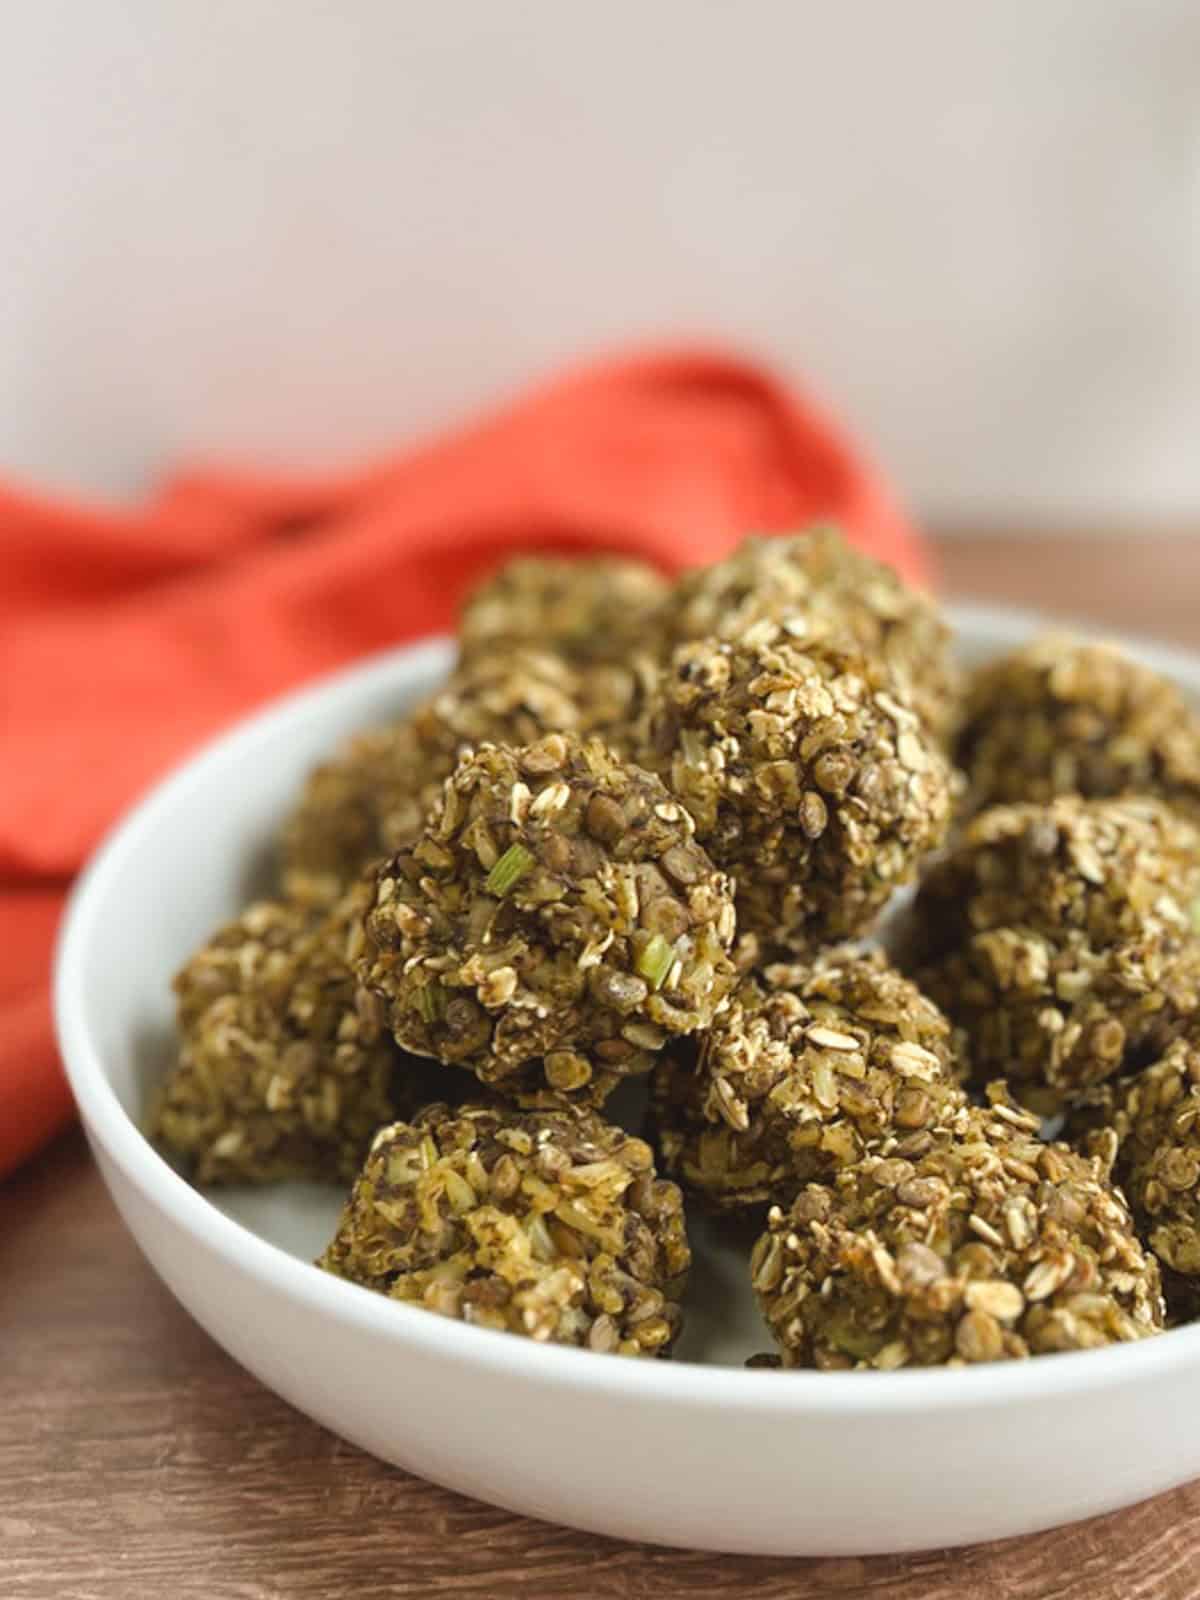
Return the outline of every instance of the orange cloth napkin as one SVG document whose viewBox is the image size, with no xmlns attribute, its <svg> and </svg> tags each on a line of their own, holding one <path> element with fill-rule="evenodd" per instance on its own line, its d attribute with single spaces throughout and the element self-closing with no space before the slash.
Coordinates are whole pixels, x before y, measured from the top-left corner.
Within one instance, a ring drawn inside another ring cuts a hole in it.
<svg viewBox="0 0 1200 1600">
<path fill-rule="evenodd" d="M 835 517 L 855 541 L 915 579 L 925 575 L 920 544 L 879 479 L 822 412 L 758 366 L 719 351 L 679 350 L 643 354 L 578 371 L 455 435 L 355 472 L 311 478 L 225 471 L 184 473 L 142 510 L 115 510 L 56 503 L 0 485 L 0 1177 L 66 1122 L 72 1107 L 51 1034 L 48 980 L 53 937 L 66 887 L 101 835 L 136 794 L 195 745 L 252 705 L 365 652 L 451 626 L 464 587 L 522 548 L 578 552 L 603 548 L 646 558 L 669 571 L 719 558 L 747 531 L 783 530 L 815 517 Z"/>
</svg>

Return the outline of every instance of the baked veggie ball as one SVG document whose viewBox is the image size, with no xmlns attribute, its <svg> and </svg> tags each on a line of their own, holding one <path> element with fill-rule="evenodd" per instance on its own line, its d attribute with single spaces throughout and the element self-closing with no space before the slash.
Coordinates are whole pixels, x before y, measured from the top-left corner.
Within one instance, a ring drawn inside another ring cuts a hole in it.
<svg viewBox="0 0 1200 1600">
<path fill-rule="evenodd" d="M 631 752 L 634 732 L 656 681 L 662 650 L 661 610 L 670 588 L 665 578 L 645 563 L 620 557 L 569 558 L 521 557 L 506 564 L 467 599 L 460 622 L 460 647 L 464 663 L 501 658 L 526 648 L 557 654 L 573 673 L 580 721 L 540 731 L 574 731 L 601 736 L 624 755 Z M 506 736 L 496 733 L 495 742 L 529 742 Z"/>
<path fill-rule="evenodd" d="M 841 1171 L 831 1186 L 807 1186 L 787 1212 L 775 1207 L 751 1257 L 752 1278 L 761 1309 L 782 1352 L 783 1366 L 837 1369 L 971 1364 L 1138 1340 L 1163 1328 L 1164 1316 L 1157 1263 L 1139 1244 L 1120 1193 L 1112 1188 L 1102 1163 L 1037 1138 L 1037 1120 L 1001 1100 L 987 1108 L 963 1107 L 918 1159 L 873 1153 Z"/>
<path fill-rule="evenodd" d="M 600 1100 L 620 1076 L 647 1071 L 668 1038 L 708 1026 L 724 1005 L 736 977 L 728 952 L 736 928 L 731 885 L 696 842 L 691 817 L 652 775 L 625 763 L 600 742 L 554 734 L 521 749 L 484 746 L 458 763 L 418 843 L 379 867 L 357 968 L 365 987 L 382 1000 L 394 1036 L 410 1050 L 471 1069 L 482 1082 L 513 1092 L 541 1086 L 588 1100 Z"/>
<path fill-rule="evenodd" d="M 408 1122 L 380 1129 L 345 1207 L 336 1235 L 318 1264 L 333 1273 L 403 1301 L 484 1327 L 519 1333 L 537 1340 L 632 1355 L 667 1354 L 680 1328 L 679 1303 L 690 1264 L 681 1197 L 674 1184 L 656 1179 L 649 1147 L 589 1112 L 571 1108 L 533 1114 L 495 1107 L 433 1105 Z"/>
<path fill-rule="evenodd" d="M 1076 792 L 1096 799 L 1138 792 L 1156 796 L 1189 815 L 1193 821 L 1200 820 L 1200 720 L 1174 685 L 1112 645 L 1063 635 L 1042 637 L 976 672 L 971 682 L 956 756 L 968 779 L 967 805 L 974 811 L 996 803 L 1045 802 L 1057 795 Z"/>
<path fill-rule="evenodd" d="M 797 535 L 749 538 L 725 561 L 683 575 L 666 608 L 666 634 L 669 645 L 714 637 L 736 641 L 763 619 L 779 623 L 787 636 L 803 646 L 822 640 L 842 641 L 883 662 L 905 684 L 913 706 L 936 737 L 946 739 L 960 712 L 961 676 L 951 650 L 950 632 L 930 596 L 906 584 L 894 570 L 850 546 L 835 527 L 822 524 Z"/>
<path fill-rule="evenodd" d="M 459 640 L 464 660 L 492 657 L 525 648 L 556 652 L 575 667 L 590 668 L 601 664 L 624 666 L 635 652 L 658 649 L 661 610 L 670 588 L 665 578 L 645 563 L 620 557 L 570 558 L 532 555 L 509 561 L 469 596 L 460 617 Z"/>
<path fill-rule="evenodd" d="M 1127 1195 L 1144 1238 L 1164 1266 L 1187 1280 L 1200 1280 L 1200 1017 L 1193 1017 L 1160 1058 L 1142 1072 L 1111 1086 L 1107 1129 L 1092 1137 L 1090 1149 L 1114 1161 L 1114 1174 Z"/>
<path fill-rule="evenodd" d="M 374 861 L 412 844 L 420 833 L 425 817 L 462 751 L 484 741 L 525 744 L 548 732 L 578 730 L 582 724 L 577 673 L 555 656 L 533 651 L 521 651 L 503 656 L 484 657 L 455 671 L 447 684 L 400 721 L 353 736 L 332 759 L 315 770 L 282 834 L 284 885 L 288 897 L 316 904 L 330 904 Z"/>
<path fill-rule="evenodd" d="M 977 1080 L 1003 1074 L 1023 1102 L 1048 1115 L 1066 1108 L 1107 1077 L 1152 1059 L 1200 1000 L 1200 949 L 1188 915 L 1197 892 L 1198 846 L 1194 830 L 1152 799 L 1093 800 L 1065 796 L 1048 804 L 996 807 L 975 818 L 923 884 L 915 906 L 918 982 L 964 1031 L 966 1052 Z"/>
<path fill-rule="evenodd" d="M 383 1027 L 380 1009 L 369 997 L 358 998 L 347 954 L 349 939 L 358 935 L 366 897 L 356 890 L 327 915 L 292 904 L 260 902 L 224 928 L 186 964 L 175 980 L 181 1045 L 151 1110 L 151 1134 L 185 1159 L 201 1183 L 262 1183 L 293 1177 L 348 1180 L 355 1174 L 377 1127 L 419 1103 L 421 1075 L 428 1067 L 401 1055 Z"/>
<path fill-rule="evenodd" d="M 751 1212 L 767 1203 L 788 1204 L 803 1183 L 826 1180 L 870 1150 L 888 1148 L 915 1155 L 965 1098 L 953 1079 L 949 1022 L 879 951 L 866 955 L 845 947 L 823 953 L 811 967 L 775 966 L 743 980 L 690 1059 L 666 1059 L 656 1068 L 652 1088 L 653 1123 L 667 1172 L 719 1211 Z"/>
<path fill-rule="evenodd" d="M 826 642 L 798 645 L 774 622 L 762 620 L 735 641 L 706 640 L 679 647 L 663 675 L 641 754 L 695 818 L 697 836 L 719 867 L 736 875 L 739 930 L 757 937 L 768 954 L 775 946 L 799 952 L 862 931 L 884 907 L 895 889 L 912 879 L 922 856 L 941 842 L 951 813 L 950 778 L 946 763 L 884 663 Z"/>
</svg>

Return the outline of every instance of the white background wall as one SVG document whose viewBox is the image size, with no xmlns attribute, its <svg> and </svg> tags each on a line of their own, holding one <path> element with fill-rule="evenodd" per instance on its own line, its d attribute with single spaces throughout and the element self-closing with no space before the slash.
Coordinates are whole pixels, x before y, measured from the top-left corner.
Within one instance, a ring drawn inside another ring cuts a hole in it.
<svg viewBox="0 0 1200 1600">
<path fill-rule="evenodd" d="M 430 0 L 0 0 L 0 466 L 62 485 L 128 493 L 180 455 L 227 453 L 295 462 L 338 460 L 433 427 L 569 355 L 642 333 L 713 332 L 746 342 L 815 384 L 859 427 L 916 505 L 940 517 L 1170 518 L 1200 513 L 1200 3 L 1170 0 Z"/>
</svg>

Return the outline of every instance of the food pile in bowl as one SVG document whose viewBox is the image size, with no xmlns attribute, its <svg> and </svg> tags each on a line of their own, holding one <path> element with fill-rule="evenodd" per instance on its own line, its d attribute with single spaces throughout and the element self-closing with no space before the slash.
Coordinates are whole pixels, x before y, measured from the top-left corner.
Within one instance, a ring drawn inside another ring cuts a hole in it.
<svg viewBox="0 0 1200 1600">
<path fill-rule="evenodd" d="M 152 1134 L 202 1184 L 332 1180 L 349 1192 L 320 1267 L 386 1296 L 483 1327 L 606 1353 L 668 1357 L 681 1327 L 690 1259 L 685 1200 L 734 1228 L 774 1351 L 759 1364 L 837 1370 L 982 1363 L 1143 1339 L 1193 1315 L 1200 1278 L 1200 819 L 1200 722 L 1173 686 L 1112 647 L 1060 636 L 1038 640 L 963 680 L 935 604 L 826 528 L 759 540 L 673 584 L 634 561 L 515 560 L 470 597 L 461 619 L 459 664 L 445 686 L 397 721 L 360 732 L 312 773 L 281 833 L 276 899 L 254 903 L 197 951 L 176 979 L 180 1047 L 152 1108 Z M 642 1079 L 647 1109 L 636 1133 L 609 1114 L 620 1086 Z M 897 891 L 916 889 L 897 927 Z"/>
</svg>

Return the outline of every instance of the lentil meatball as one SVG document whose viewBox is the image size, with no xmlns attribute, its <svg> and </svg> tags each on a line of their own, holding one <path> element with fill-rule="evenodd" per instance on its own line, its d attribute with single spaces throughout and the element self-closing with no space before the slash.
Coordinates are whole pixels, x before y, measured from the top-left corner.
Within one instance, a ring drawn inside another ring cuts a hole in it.
<svg viewBox="0 0 1200 1600">
<path fill-rule="evenodd" d="M 659 773 L 696 820 L 697 838 L 720 867 L 736 876 L 739 929 L 757 938 L 766 954 L 779 947 L 800 953 L 864 930 L 945 834 L 951 810 L 949 770 L 889 670 L 879 661 L 825 642 L 799 647 L 774 622 L 754 624 L 737 642 L 708 640 L 679 647 L 666 671 L 643 740 L 642 761 Z"/>
<path fill-rule="evenodd" d="M 1063 636 L 1047 635 L 980 669 L 971 680 L 956 756 L 968 779 L 967 808 L 975 811 L 997 803 L 1044 802 L 1068 792 L 1101 799 L 1136 792 L 1154 795 L 1200 822 L 1200 720 L 1172 684 L 1113 645 Z"/>
<path fill-rule="evenodd" d="M 469 597 L 460 620 L 460 645 L 464 662 L 495 661 L 527 648 L 556 654 L 572 673 L 580 720 L 542 731 L 574 731 L 601 736 L 623 754 L 632 754 L 635 731 L 655 686 L 663 648 L 661 612 L 670 587 L 664 577 L 644 563 L 619 557 L 574 558 L 522 557 L 508 563 Z M 505 743 L 528 742 L 507 736 Z"/>
<path fill-rule="evenodd" d="M 605 744 L 554 734 L 521 749 L 485 746 L 459 761 L 418 843 L 378 868 L 358 971 L 367 989 L 381 998 L 396 1039 L 411 1050 L 471 1069 L 481 1081 L 498 1088 L 529 1090 L 531 1069 L 554 1092 L 599 1101 L 622 1075 L 647 1071 L 667 1038 L 708 1026 L 725 1004 L 736 976 L 728 952 L 736 928 L 731 885 L 695 841 L 693 820 L 652 775 L 622 762 Z"/>
<path fill-rule="evenodd" d="M 448 682 L 405 719 L 353 736 L 333 759 L 315 770 L 283 832 L 284 887 L 288 897 L 316 904 L 331 904 L 372 862 L 412 845 L 461 752 L 483 741 L 525 744 L 548 732 L 577 731 L 583 723 L 577 675 L 560 659 L 544 653 L 523 651 L 507 656 L 482 659 L 458 669 Z"/>
<path fill-rule="evenodd" d="M 806 1187 L 787 1213 L 776 1207 L 752 1253 L 751 1272 L 761 1309 L 782 1351 L 783 1366 L 834 1369 L 973 1364 L 1138 1340 L 1164 1327 L 1158 1265 L 1137 1241 L 1126 1206 L 1099 1162 L 1037 1138 L 1037 1121 L 1000 1098 L 988 1108 L 960 1107 L 924 1155 L 912 1160 L 876 1152 L 843 1169 L 831 1185 Z"/>
<path fill-rule="evenodd" d="M 978 1080 L 1004 1074 L 1022 1101 L 1049 1115 L 1067 1108 L 1108 1077 L 1153 1058 L 1200 1000 L 1200 948 L 1189 921 L 1200 861 L 1194 831 L 1159 803 L 1147 799 L 1093 800 L 1065 796 L 1045 805 L 998 806 L 978 816 L 929 875 L 916 900 L 916 962 L 920 984 L 964 1031 L 964 1047 Z"/>
<path fill-rule="evenodd" d="M 184 1157 L 200 1183 L 269 1182 L 291 1177 L 349 1180 L 357 1170 L 375 1129 L 418 1101 L 426 1065 L 401 1054 L 383 1029 L 379 1008 L 366 997 L 360 1003 L 347 955 L 351 940 L 359 936 L 366 895 L 356 890 L 328 913 L 272 902 L 256 903 L 193 956 L 175 980 L 181 1046 L 152 1109 L 151 1131 L 166 1147 Z"/>
<path fill-rule="evenodd" d="M 667 1353 L 680 1328 L 679 1305 L 690 1263 L 681 1197 L 675 1185 L 655 1178 L 650 1148 L 589 1112 L 570 1108 L 532 1114 L 499 1107 L 434 1105 L 414 1118 L 379 1130 L 345 1207 L 336 1235 L 318 1264 L 333 1273 L 390 1296 L 473 1324 L 602 1352 L 653 1356 Z"/>
<path fill-rule="evenodd" d="M 961 674 L 952 653 L 950 631 L 930 596 L 906 584 L 894 570 L 849 545 L 836 527 L 820 524 L 798 535 L 749 538 L 726 560 L 684 575 L 666 607 L 666 635 L 669 646 L 711 637 L 736 641 L 763 619 L 779 623 L 785 634 L 804 647 L 820 640 L 839 640 L 884 663 L 905 686 L 914 708 L 937 739 L 947 738 L 960 712 Z"/>
<path fill-rule="evenodd" d="M 459 635 L 464 661 L 500 655 L 524 648 L 556 652 L 575 667 L 624 666 L 634 653 L 658 650 L 661 611 L 670 589 L 666 579 L 645 563 L 620 557 L 574 558 L 529 555 L 508 562 L 469 596 L 461 614 Z"/>
<path fill-rule="evenodd" d="M 773 966 L 740 982 L 729 1008 L 717 1018 L 693 1059 L 667 1059 L 656 1068 L 653 1083 L 654 1126 L 667 1171 L 718 1211 L 752 1212 L 768 1203 L 787 1204 L 805 1182 L 826 1180 L 870 1150 L 884 1146 L 917 1152 L 928 1132 L 964 1100 L 954 1079 L 949 1022 L 879 951 L 865 955 L 844 947 L 826 952 L 810 967 Z"/>
<path fill-rule="evenodd" d="M 1190 1283 L 1193 1295 L 1200 1286 L 1200 1017 L 1192 1017 L 1159 1059 L 1140 1073 L 1108 1086 L 1103 1121 L 1108 1125 L 1088 1142 L 1093 1152 L 1115 1160 L 1114 1173 L 1128 1197 L 1144 1238 L 1165 1267 Z"/>
</svg>

